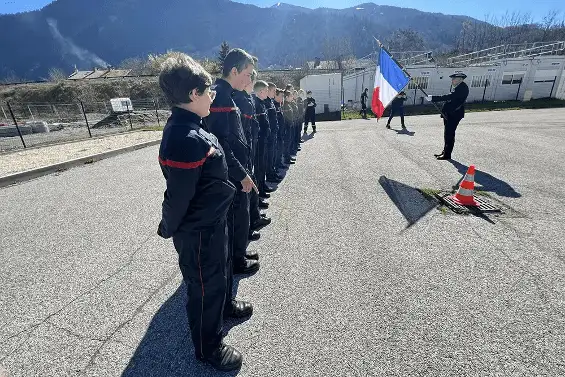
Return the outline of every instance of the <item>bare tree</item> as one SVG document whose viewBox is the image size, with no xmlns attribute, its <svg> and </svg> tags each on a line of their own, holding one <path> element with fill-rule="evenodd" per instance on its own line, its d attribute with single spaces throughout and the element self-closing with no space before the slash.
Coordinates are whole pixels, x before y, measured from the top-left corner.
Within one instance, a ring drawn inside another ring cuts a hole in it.
<svg viewBox="0 0 565 377">
<path fill-rule="evenodd" d="M 322 44 L 322 49 L 325 60 L 331 62 L 329 69 L 343 70 L 347 68 L 347 63 L 352 60 L 353 55 L 353 51 L 352 44 L 350 39 L 346 37 L 342 38 L 332 38 L 326 37 Z"/>
<path fill-rule="evenodd" d="M 398 29 L 385 39 L 385 45 L 392 51 L 419 51 L 425 49 L 425 44 L 422 38 L 419 33 L 411 29 Z"/>
<path fill-rule="evenodd" d="M 542 31 L 543 29 L 542 41 L 548 41 L 551 34 L 552 29 L 559 25 L 557 20 L 558 14 L 559 16 L 560 11 L 553 9 L 555 10 L 551 10 L 543 17 L 541 25 Z"/>
</svg>

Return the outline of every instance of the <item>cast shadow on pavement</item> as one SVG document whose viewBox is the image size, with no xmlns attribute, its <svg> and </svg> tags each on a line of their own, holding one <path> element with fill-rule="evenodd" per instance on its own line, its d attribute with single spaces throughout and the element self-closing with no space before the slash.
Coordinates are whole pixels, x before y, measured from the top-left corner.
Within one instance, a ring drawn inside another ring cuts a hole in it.
<svg viewBox="0 0 565 377">
<path fill-rule="evenodd" d="M 480 170 L 476 169 L 474 179 L 476 184 L 482 186 L 482 191 L 493 192 L 500 196 L 512 198 L 517 198 L 522 197 L 520 193 L 516 192 L 512 186 L 506 182 Z M 461 175 L 461 177 L 457 184 L 453 188 L 457 190 L 468 169 L 468 166 L 464 165 L 452 159 L 448 161 L 455 166 Z"/>
<path fill-rule="evenodd" d="M 309 133 L 311 134 L 305 133 L 303 133 L 301 137 L 301 140 L 304 142 L 306 142 L 314 138 L 314 133 Z"/>
<path fill-rule="evenodd" d="M 399 135 L 403 135 L 414 136 L 415 134 L 415 132 L 414 131 L 410 131 L 407 129 L 401 129 L 399 130 L 395 129 L 391 129 L 393 130 Z"/>
<path fill-rule="evenodd" d="M 397 181 L 389 179 L 382 175 L 379 179 L 380 184 L 393 202 L 408 222 L 407 229 L 416 223 L 433 209 L 437 207 L 438 203 L 427 199 L 426 197 L 415 188 Z"/>
<path fill-rule="evenodd" d="M 183 282 L 175 292 L 159 309 L 152 319 L 143 338 L 122 374 L 122 377 L 213 377 L 237 376 L 238 371 L 228 373 L 216 371 L 208 365 L 201 362 L 195 358 L 194 351 L 188 328 L 188 321 L 185 307 L 186 303 L 186 288 Z M 228 321 L 224 322 L 224 332 L 226 333 L 242 321 Z M 234 280 L 234 289 L 237 290 L 236 285 Z"/>
</svg>

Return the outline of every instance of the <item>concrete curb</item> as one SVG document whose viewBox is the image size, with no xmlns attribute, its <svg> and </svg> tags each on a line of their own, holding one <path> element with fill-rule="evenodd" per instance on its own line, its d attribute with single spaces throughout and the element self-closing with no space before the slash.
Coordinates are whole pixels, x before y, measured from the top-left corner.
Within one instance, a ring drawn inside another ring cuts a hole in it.
<svg viewBox="0 0 565 377">
<path fill-rule="evenodd" d="M 53 173 L 60 170 L 65 170 L 74 167 L 94 162 L 128 152 L 159 144 L 161 141 L 160 139 L 130 146 L 97 154 L 83 157 L 43 167 L 9 175 L 0 178 L 0 188 L 26 181 Z"/>
</svg>

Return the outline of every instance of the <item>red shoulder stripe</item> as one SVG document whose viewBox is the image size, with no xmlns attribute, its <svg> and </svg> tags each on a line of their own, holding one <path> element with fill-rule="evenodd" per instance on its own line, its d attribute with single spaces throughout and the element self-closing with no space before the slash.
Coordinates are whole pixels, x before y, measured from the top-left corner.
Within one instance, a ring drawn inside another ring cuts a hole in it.
<svg viewBox="0 0 565 377">
<path fill-rule="evenodd" d="M 192 162 L 181 162 L 167 159 L 163 159 L 159 156 L 158 160 L 161 165 L 170 167 L 174 168 L 185 169 L 194 169 L 202 166 L 208 157 L 215 152 L 215 148 L 211 147 L 205 157 L 198 161 Z"/>
</svg>

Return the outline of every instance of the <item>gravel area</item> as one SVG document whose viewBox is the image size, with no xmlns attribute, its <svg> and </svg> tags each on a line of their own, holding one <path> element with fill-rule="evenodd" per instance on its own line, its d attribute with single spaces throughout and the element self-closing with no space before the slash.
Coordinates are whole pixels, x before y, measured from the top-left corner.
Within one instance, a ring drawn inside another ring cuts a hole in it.
<svg viewBox="0 0 565 377">
<path fill-rule="evenodd" d="M 7 154 L 1 156 L 0 161 L 0 177 L 41 167 L 63 162 L 104 152 L 118 149 L 153 140 L 157 140 L 161 138 L 162 132 L 158 131 L 143 131 L 137 132 L 126 133 L 100 138 L 43 147 L 24 150 Z"/>
</svg>

